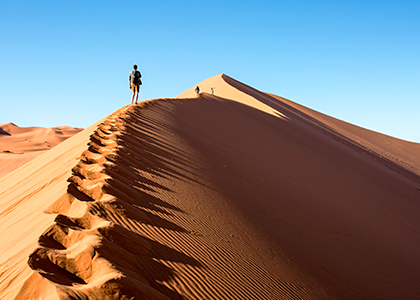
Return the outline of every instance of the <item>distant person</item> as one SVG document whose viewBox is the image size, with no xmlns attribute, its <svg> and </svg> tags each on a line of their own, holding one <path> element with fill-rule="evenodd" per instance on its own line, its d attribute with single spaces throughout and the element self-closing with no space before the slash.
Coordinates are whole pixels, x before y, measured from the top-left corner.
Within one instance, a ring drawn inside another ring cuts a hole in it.
<svg viewBox="0 0 420 300">
<path fill-rule="evenodd" d="M 135 99 L 135 102 L 137 105 L 140 86 L 142 83 L 141 79 L 140 78 L 142 77 L 140 72 L 137 70 L 138 66 L 134 64 L 133 69 L 129 74 L 129 88 L 132 89 L 132 93 L 131 102 L 133 104 Z"/>
<path fill-rule="evenodd" d="M 211 87 L 211 94 L 214 95 L 214 89 L 215 88 Z"/>
<path fill-rule="evenodd" d="M 195 90 L 197 98 L 199 96 L 200 90 L 198 85 Z"/>
</svg>

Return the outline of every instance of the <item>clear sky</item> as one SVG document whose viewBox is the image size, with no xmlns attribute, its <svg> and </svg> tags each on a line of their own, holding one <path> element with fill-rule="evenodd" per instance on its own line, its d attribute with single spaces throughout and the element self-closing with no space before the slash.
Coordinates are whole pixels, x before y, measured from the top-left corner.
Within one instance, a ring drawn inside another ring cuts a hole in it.
<svg viewBox="0 0 420 300">
<path fill-rule="evenodd" d="M 134 64 L 138 64 L 143 76 L 143 84 L 140 96 L 141 100 L 175 96 L 206 78 L 223 73 L 262 91 L 273 93 L 332 116 L 366 128 L 411 141 L 420 142 L 420 0 L 376 1 L 313 0 L 309 1 L 291 0 L 159 1 L 41 1 L 0 0 L 0 123 L 12 122 L 20 126 L 40 126 L 49 127 L 63 125 L 87 127 L 131 101 L 131 92 L 128 87 L 128 74 Z"/>
</svg>

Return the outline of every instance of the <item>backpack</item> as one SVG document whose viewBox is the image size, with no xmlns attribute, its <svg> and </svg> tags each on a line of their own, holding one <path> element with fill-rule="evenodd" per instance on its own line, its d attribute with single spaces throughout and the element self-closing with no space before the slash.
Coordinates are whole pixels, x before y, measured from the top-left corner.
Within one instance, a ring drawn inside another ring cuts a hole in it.
<svg viewBox="0 0 420 300">
<path fill-rule="evenodd" d="M 140 77 L 141 79 L 141 75 L 139 71 L 135 70 L 132 75 L 132 84 L 138 85 L 136 84 L 142 84 Z"/>
</svg>

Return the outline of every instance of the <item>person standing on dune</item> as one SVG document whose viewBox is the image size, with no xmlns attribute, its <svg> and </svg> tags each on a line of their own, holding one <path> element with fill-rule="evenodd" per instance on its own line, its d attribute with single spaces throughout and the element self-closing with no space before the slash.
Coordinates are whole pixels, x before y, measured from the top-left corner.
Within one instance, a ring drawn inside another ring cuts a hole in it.
<svg viewBox="0 0 420 300">
<path fill-rule="evenodd" d="M 140 72 L 137 70 L 138 66 L 134 64 L 133 69 L 129 74 L 129 88 L 132 89 L 132 93 L 131 102 L 133 104 L 135 98 L 135 100 L 136 105 L 138 101 L 138 97 L 140 86 L 142 83 L 141 79 L 140 78 L 142 77 Z"/>
</svg>

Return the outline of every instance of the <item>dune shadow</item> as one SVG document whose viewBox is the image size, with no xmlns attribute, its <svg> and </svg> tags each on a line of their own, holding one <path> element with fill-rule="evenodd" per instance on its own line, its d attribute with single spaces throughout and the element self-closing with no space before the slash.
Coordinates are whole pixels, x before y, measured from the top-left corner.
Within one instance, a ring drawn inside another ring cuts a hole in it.
<svg viewBox="0 0 420 300">
<path fill-rule="evenodd" d="M 221 76 L 226 83 L 266 105 L 272 108 L 276 114 L 282 117 L 281 114 L 285 115 L 290 118 L 311 126 L 318 129 L 326 135 L 347 146 L 358 153 L 365 154 L 367 153 L 376 161 L 396 172 L 417 182 L 420 182 L 420 175 L 400 165 L 393 160 L 383 156 L 373 150 L 368 148 L 339 132 L 333 128 L 311 116 L 277 99 L 273 96 L 255 89 L 236 80 L 224 74 Z"/>
<path fill-rule="evenodd" d="M 73 196 L 81 201 L 89 202 L 93 202 L 95 200 L 93 199 L 78 189 L 75 184 L 71 183 L 68 185 L 67 192 L 67 193 Z"/>
<path fill-rule="evenodd" d="M 106 181 L 105 192 L 115 197 L 113 201 L 89 203 L 89 212 L 112 222 L 120 218 L 132 219 L 140 223 L 147 223 L 153 227 L 188 234 L 186 229 L 164 217 L 178 213 L 185 213 L 181 208 L 164 200 L 165 198 L 159 196 L 162 191 L 166 193 L 174 192 L 163 183 L 172 178 L 183 181 L 196 181 L 183 167 L 188 161 L 181 151 L 163 139 L 165 134 L 159 135 L 168 128 L 148 118 L 141 113 L 142 108 L 134 107 L 126 112 L 122 120 L 124 127 L 119 131 L 115 155 L 107 156 L 107 161 L 113 164 L 109 168 L 104 164 L 105 168 L 102 172 L 111 176 Z M 135 254 L 135 262 L 131 260 L 129 265 L 121 257 L 117 257 L 105 249 L 99 250 L 110 262 L 129 273 L 134 271 L 147 279 L 153 288 L 173 299 L 184 299 L 180 294 L 166 286 L 163 282 L 170 282 L 176 275 L 176 271 L 171 266 L 178 263 L 196 268 L 203 268 L 202 264 L 194 258 L 171 247 L 156 241 L 144 234 L 139 234 L 134 231 L 114 225 L 112 233 L 102 233 L 109 239 L 123 252 L 128 251 Z M 89 147 L 97 153 L 101 153 L 101 146 L 108 144 L 101 139 L 107 138 L 107 129 L 102 127 L 100 135 L 95 135 L 90 141 Z M 60 219 L 60 222 L 74 228 L 76 222 Z M 144 250 L 143 243 L 149 245 L 150 249 L 146 254 L 136 252 Z M 83 197 L 77 193 L 78 188 L 71 188 L 75 197 Z M 131 256 L 127 253 L 126 257 Z"/>
<path fill-rule="evenodd" d="M 114 115 L 102 122 L 89 138 L 88 147 L 81 155 L 78 163 L 72 170 L 72 174 L 68 179 L 67 193 L 60 203 L 60 207 L 54 211 L 57 215 L 52 226 L 41 235 L 38 242 L 39 247 L 29 257 L 28 264 L 33 270 L 71 294 L 73 285 L 85 285 L 90 283 L 91 278 L 96 278 L 93 273 L 97 271 L 98 258 L 104 258 L 113 266 L 135 282 L 148 282 L 151 287 L 173 299 L 183 299 L 183 296 L 167 285 L 177 276 L 176 264 L 202 269 L 202 264 L 192 257 L 158 241 L 145 233 L 147 228 L 156 228 L 158 233 L 168 229 L 174 233 L 188 234 L 187 230 L 175 222 L 176 215 L 185 213 L 181 208 L 165 200 L 161 193 L 175 193 L 164 183 L 173 178 L 182 181 L 196 181 L 184 167 L 188 162 L 187 157 L 165 138 L 168 127 L 143 114 L 144 107 L 130 107 L 119 115 Z M 72 217 L 65 215 L 75 201 L 83 201 L 86 206 L 84 214 L 78 217 Z M 85 248 L 74 250 L 82 241 L 87 243 Z"/>
</svg>

